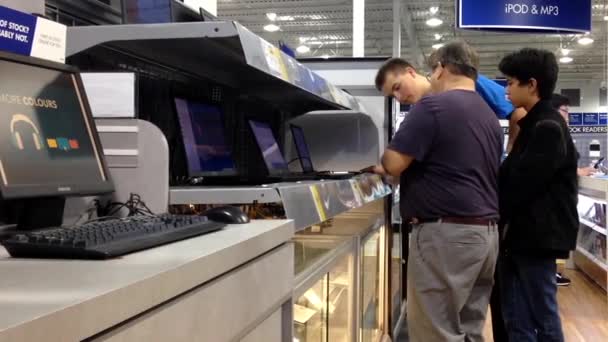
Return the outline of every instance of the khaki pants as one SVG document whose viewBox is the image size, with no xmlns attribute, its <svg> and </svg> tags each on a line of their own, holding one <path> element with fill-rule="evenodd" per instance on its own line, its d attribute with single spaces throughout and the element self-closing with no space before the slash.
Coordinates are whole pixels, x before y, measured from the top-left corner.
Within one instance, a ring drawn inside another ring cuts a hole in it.
<svg viewBox="0 0 608 342">
<path fill-rule="evenodd" d="M 443 223 L 416 224 L 412 232 L 408 259 L 407 316 L 410 342 L 484 341 L 483 330 L 494 278 L 494 273 L 498 251 L 499 234 L 496 225 L 478 226 Z"/>
</svg>

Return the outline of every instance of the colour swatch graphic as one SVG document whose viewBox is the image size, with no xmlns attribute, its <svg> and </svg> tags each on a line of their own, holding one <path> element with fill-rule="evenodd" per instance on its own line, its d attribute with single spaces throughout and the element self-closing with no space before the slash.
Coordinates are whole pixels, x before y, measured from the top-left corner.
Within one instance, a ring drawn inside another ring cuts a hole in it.
<svg viewBox="0 0 608 342">
<path fill-rule="evenodd" d="M 56 138 L 48 138 L 47 140 L 47 144 L 50 149 L 58 149 L 66 151 L 75 150 L 79 149 L 80 147 L 79 141 L 76 139 L 71 139 L 60 137 Z"/>
</svg>

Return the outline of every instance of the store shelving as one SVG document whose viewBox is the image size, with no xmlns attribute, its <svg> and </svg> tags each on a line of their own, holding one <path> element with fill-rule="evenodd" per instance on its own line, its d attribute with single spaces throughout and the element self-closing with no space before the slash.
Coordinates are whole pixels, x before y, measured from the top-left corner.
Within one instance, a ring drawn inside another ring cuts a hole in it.
<svg viewBox="0 0 608 342">
<path fill-rule="evenodd" d="M 577 207 L 579 216 L 580 226 L 577 239 L 577 246 L 573 256 L 574 264 L 604 289 L 608 289 L 608 255 L 606 250 L 606 246 L 608 241 L 606 212 L 608 193 L 608 180 L 590 177 L 579 177 L 579 199 Z"/>
<path fill-rule="evenodd" d="M 591 260 L 597 265 L 601 267 L 603 270 L 608 272 L 608 264 L 604 261 L 601 260 L 586 250 L 579 246 L 578 248 L 577 246 L 577 251 L 584 255 Z"/>
<path fill-rule="evenodd" d="M 214 21 L 211 22 L 85 26 L 73 27 L 68 28 L 68 37 L 67 56 L 71 56 L 103 50 L 136 58 L 151 64 L 161 65 L 173 70 L 212 80 L 281 107 L 295 116 L 317 110 L 362 110 L 359 101 L 281 51 L 276 47 L 236 22 L 226 21 Z"/>
<path fill-rule="evenodd" d="M 279 183 L 256 186 L 198 187 L 171 187 L 169 200 L 171 205 L 192 204 L 240 204 L 263 203 L 282 203 L 287 218 L 295 220 L 296 231 L 318 224 L 343 213 L 353 210 L 385 197 L 391 193 L 391 188 L 383 182 L 379 176 L 368 174 L 363 174 L 350 179 L 339 180 L 311 181 L 288 183 Z"/>
<path fill-rule="evenodd" d="M 580 223 L 584 224 L 587 227 L 592 229 L 601 234 L 606 235 L 607 235 L 607 229 L 602 227 L 587 220 L 583 218 L 579 218 Z"/>
</svg>

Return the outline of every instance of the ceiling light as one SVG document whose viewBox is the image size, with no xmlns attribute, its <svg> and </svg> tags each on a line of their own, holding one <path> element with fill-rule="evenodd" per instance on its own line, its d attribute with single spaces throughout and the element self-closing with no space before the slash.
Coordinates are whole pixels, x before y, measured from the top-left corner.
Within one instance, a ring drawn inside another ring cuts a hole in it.
<svg viewBox="0 0 608 342">
<path fill-rule="evenodd" d="M 270 32 L 275 32 L 280 30 L 280 27 L 274 24 L 269 24 L 264 26 L 264 30 Z"/>
<path fill-rule="evenodd" d="M 320 57 L 324 59 L 329 59 L 330 56 L 326 54 L 325 54 L 321 56 Z"/>
<path fill-rule="evenodd" d="M 608 21 L 608 15 L 606 16 L 604 16 L 604 21 Z"/>
<path fill-rule="evenodd" d="M 434 36 L 435 40 L 441 40 L 442 36 L 442 35 L 436 33 Z"/>
<path fill-rule="evenodd" d="M 443 43 L 440 43 L 432 45 L 432 48 L 436 50 L 437 50 L 444 46 L 444 44 Z"/>
<path fill-rule="evenodd" d="M 272 12 L 268 13 L 266 13 L 267 18 L 271 21 L 275 21 L 277 17 L 277 14 Z"/>
<path fill-rule="evenodd" d="M 559 61 L 561 62 L 559 63 L 562 63 L 567 64 L 572 62 L 573 60 L 573 58 L 571 57 L 563 56 L 565 57 L 561 57 Z"/>
<path fill-rule="evenodd" d="M 426 21 L 426 24 L 431 27 L 437 27 L 443 24 L 443 22 L 441 19 L 437 18 L 431 18 Z"/>
<path fill-rule="evenodd" d="M 309 52 L 310 52 L 310 48 L 308 46 L 304 45 L 301 45 L 297 47 L 296 50 L 298 53 L 305 54 Z"/>
<path fill-rule="evenodd" d="M 570 49 L 563 48 L 562 47 L 561 52 L 563 56 L 568 56 L 571 51 Z"/>
<path fill-rule="evenodd" d="M 578 42 L 579 44 L 584 45 L 589 45 L 593 43 L 595 41 L 592 38 L 588 37 L 583 37 L 578 40 Z"/>
<path fill-rule="evenodd" d="M 434 15 L 434 14 L 438 13 L 439 9 L 440 8 L 436 6 L 432 6 L 431 8 L 430 6 L 430 13 Z"/>
</svg>

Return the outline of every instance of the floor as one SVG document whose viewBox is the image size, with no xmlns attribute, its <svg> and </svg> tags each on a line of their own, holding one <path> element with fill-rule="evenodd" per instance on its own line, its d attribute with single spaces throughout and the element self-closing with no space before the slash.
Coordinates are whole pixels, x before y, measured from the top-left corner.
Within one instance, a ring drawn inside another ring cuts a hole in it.
<svg viewBox="0 0 608 342">
<path fill-rule="evenodd" d="M 558 293 L 558 298 L 565 337 L 565 341 L 570 342 L 589 342 L 608 341 L 608 301 L 605 293 L 601 288 L 590 281 L 585 275 L 578 271 L 570 270 L 566 270 L 563 274 L 572 280 L 572 285 L 568 287 L 560 287 Z M 493 342 L 491 330 L 491 321 L 488 319 L 485 330 L 486 342 Z M 400 338 L 406 334 L 404 332 L 396 342 L 407 342 L 408 338 Z"/>
</svg>

